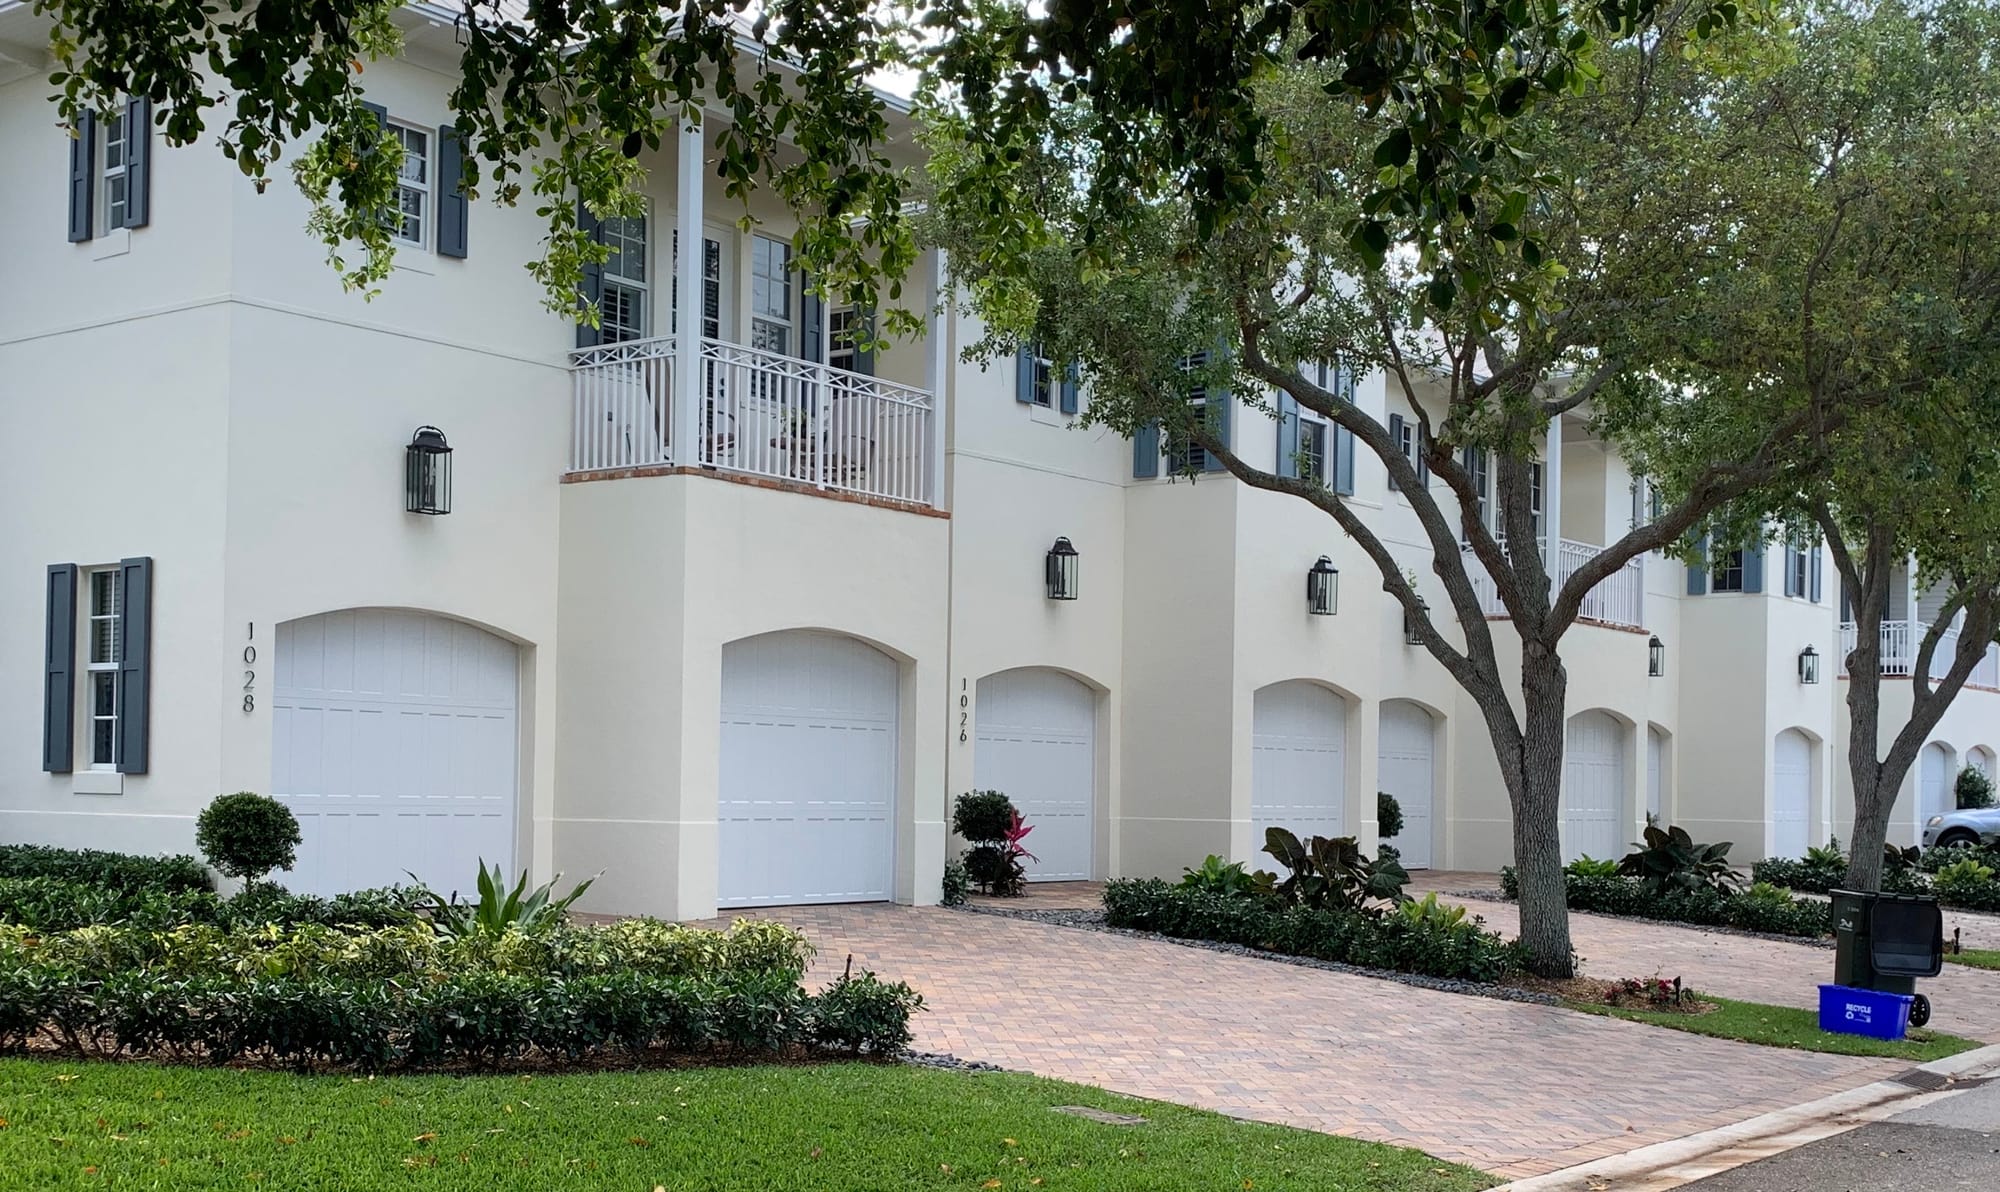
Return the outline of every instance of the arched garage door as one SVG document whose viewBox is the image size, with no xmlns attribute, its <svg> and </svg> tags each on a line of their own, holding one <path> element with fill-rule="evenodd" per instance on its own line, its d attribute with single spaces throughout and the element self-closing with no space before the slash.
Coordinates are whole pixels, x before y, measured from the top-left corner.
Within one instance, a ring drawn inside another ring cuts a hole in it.
<svg viewBox="0 0 2000 1192">
<path fill-rule="evenodd" d="M 1007 794 L 1033 830 L 1023 844 L 1037 859 L 1023 863 L 1030 880 L 1086 880 L 1093 876 L 1095 763 L 1094 737 L 1095 703 L 1092 691 L 1080 681 L 1052 670 L 1028 668 L 1003 672 L 981 679 L 977 686 L 974 786 Z"/>
<path fill-rule="evenodd" d="M 1587 711 L 1573 717 L 1568 727 L 1564 779 L 1561 794 L 1561 836 L 1565 863 L 1587 854 L 1596 859 L 1616 859 L 1626 852 L 1621 811 L 1625 786 L 1622 742 L 1623 728 L 1613 717 L 1601 711 Z"/>
<path fill-rule="evenodd" d="M 1253 696 L 1253 762 L 1251 850 L 1254 856 L 1262 851 L 1268 827 L 1284 827 L 1303 839 L 1316 835 L 1331 837 L 1344 836 L 1346 717 L 1345 701 L 1325 688 L 1307 681 L 1290 681 L 1261 688 Z"/>
<path fill-rule="evenodd" d="M 1378 789 L 1397 798 L 1404 820 L 1403 832 L 1389 841 L 1400 853 L 1403 865 L 1410 870 L 1432 867 L 1434 747 L 1433 719 L 1422 707 L 1403 701 L 1388 701 L 1381 704 L 1378 749 Z"/>
<path fill-rule="evenodd" d="M 1811 740 L 1798 730 L 1788 729 L 1778 734 L 1774 746 L 1772 796 L 1772 856 L 1784 858 L 1802 857 L 1810 843 L 1810 827 L 1812 796 L 1811 769 Z"/>
<path fill-rule="evenodd" d="M 325 894 L 408 881 L 407 871 L 440 892 L 472 891 L 481 860 L 513 873 L 517 803 L 518 650 L 513 644 L 473 626 L 436 615 L 392 610 L 350 610 L 280 624 L 277 630 L 273 691 L 273 793 L 299 817 L 302 840 L 294 870 L 277 877 L 295 892 Z"/>
<path fill-rule="evenodd" d="M 1952 758 L 1950 746 L 1933 741 L 1924 747 L 1920 756 L 1920 824 L 1932 816 L 1945 814 L 1955 809 L 1956 803 L 1951 762 Z"/>
<path fill-rule="evenodd" d="M 734 642 L 723 648 L 718 802 L 719 904 L 723 907 L 888 900 L 892 895 L 894 798 L 897 787 L 898 671 L 894 661 L 862 642 L 824 632 L 790 631 Z"/>
</svg>

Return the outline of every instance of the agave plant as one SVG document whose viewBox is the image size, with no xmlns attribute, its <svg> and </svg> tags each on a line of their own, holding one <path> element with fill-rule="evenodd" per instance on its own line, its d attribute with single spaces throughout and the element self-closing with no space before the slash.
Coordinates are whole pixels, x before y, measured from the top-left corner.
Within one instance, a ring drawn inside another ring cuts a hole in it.
<svg viewBox="0 0 2000 1192">
<path fill-rule="evenodd" d="M 1620 861 L 1618 873 L 1639 878 L 1649 891 L 1659 893 L 1674 890 L 1732 892 L 1741 886 L 1741 875 L 1726 861 L 1732 842 L 1696 844 L 1685 830 L 1677 826 L 1664 829 L 1648 825 L 1642 842 L 1635 842 L 1633 851 Z"/>
<path fill-rule="evenodd" d="M 561 874 L 529 892 L 528 875 L 525 869 L 511 891 L 506 888 L 503 871 L 497 863 L 488 870 L 481 858 L 477 882 L 478 902 L 460 902 L 456 892 L 448 899 L 431 892 L 426 910 L 434 926 L 445 934 L 461 937 L 482 935 L 497 936 L 512 928 L 526 933 L 561 923 L 570 907 L 588 890 L 603 870 L 576 885 L 568 894 L 556 898 L 554 891 Z"/>
</svg>

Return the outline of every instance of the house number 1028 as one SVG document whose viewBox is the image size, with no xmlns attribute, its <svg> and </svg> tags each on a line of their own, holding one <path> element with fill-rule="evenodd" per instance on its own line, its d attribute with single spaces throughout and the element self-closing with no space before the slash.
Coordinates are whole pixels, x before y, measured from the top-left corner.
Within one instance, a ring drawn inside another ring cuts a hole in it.
<svg viewBox="0 0 2000 1192">
<path fill-rule="evenodd" d="M 243 677 L 242 711 L 246 713 L 254 712 L 255 708 L 254 684 L 256 675 L 253 668 L 257 658 L 257 651 L 254 642 L 254 622 L 248 622 L 247 627 L 246 642 L 241 655 L 244 666 Z"/>
</svg>

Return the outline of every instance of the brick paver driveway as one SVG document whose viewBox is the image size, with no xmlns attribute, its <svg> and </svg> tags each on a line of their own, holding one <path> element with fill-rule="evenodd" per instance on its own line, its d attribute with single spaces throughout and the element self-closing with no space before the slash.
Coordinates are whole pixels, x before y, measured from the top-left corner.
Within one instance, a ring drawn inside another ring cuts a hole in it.
<svg viewBox="0 0 2000 1192">
<path fill-rule="evenodd" d="M 1542 1007 L 1506 1003 L 1152 941 L 953 910 L 882 906 L 788 907 L 766 913 L 805 929 L 820 949 L 819 974 L 836 973 L 847 958 L 922 990 L 929 1008 L 915 1024 L 917 1047 L 1242 1116 L 1410 1146 L 1510 1177 L 1536 1174 L 1727 1123 L 1870 1081 L 1907 1065 L 1757 1048 Z"/>
</svg>

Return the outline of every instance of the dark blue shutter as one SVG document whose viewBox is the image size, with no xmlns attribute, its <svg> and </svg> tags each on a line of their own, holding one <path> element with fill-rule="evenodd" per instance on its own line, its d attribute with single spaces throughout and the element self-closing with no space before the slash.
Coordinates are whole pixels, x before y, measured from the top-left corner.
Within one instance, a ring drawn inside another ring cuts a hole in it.
<svg viewBox="0 0 2000 1192">
<path fill-rule="evenodd" d="M 1707 565 L 1706 554 L 1707 540 L 1704 538 L 1696 542 L 1686 565 L 1686 593 L 1692 597 L 1707 594 Z"/>
<path fill-rule="evenodd" d="M 857 373 L 870 376 L 876 375 L 873 343 L 875 336 L 875 312 L 872 306 L 856 307 L 854 314 L 854 333 L 857 337 L 854 368 Z"/>
<path fill-rule="evenodd" d="M 1823 589 L 1821 572 L 1823 563 L 1821 546 L 1815 543 L 1808 552 L 1808 575 L 1809 599 L 1816 604 L 1822 600 Z"/>
<path fill-rule="evenodd" d="M 1299 407 L 1296 399 L 1286 391 L 1279 390 L 1276 400 L 1277 428 L 1277 453 L 1275 474 L 1282 478 L 1297 478 L 1301 438 Z"/>
<path fill-rule="evenodd" d="M 1059 392 L 1060 413 L 1072 415 L 1079 412 L 1079 392 L 1080 370 L 1076 362 L 1071 362 L 1065 369 Z"/>
<path fill-rule="evenodd" d="M 128 100 L 125 106 L 125 119 L 127 202 L 124 224 L 125 228 L 142 228 L 149 224 L 150 191 L 151 103 L 146 98 Z"/>
<path fill-rule="evenodd" d="M 1036 354 L 1035 344 L 1022 344 L 1018 350 L 1016 359 L 1017 371 L 1015 393 L 1017 403 L 1033 405 L 1035 401 L 1034 382 Z"/>
<path fill-rule="evenodd" d="M 595 307 L 601 304 L 603 293 L 603 265 L 596 261 L 586 261 L 582 267 L 582 280 L 579 293 L 581 303 Z M 602 225 L 586 203 L 579 199 L 577 209 L 577 225 L 594 243 L 602 240 Z M 576 346 L 583 349 L 603 343 L 601 327 L 579 322 L 576 328 Z M 674 268 L 677 285 L 678 271 L 677 264 Z"/>
<path fill-rule="evenodd" d="M 1352 496 L 1355 491 L 1355 443 L 1353 433 L 1336 423 L 1332 429 L 1334 441 L 1334 469 L 1336 493 Z M 1355 388 L 1354 374 L 1346 364 L 1335 364 L 1334 393 L 1343 402 L 1353 405 Z"/>
<path fill-rule="evenodd" d="M 1763 589 L 1763 567 L 1765 551 L 1765 545 L 1760 538 L 1752 541 L 1743 547 L 1743 584 L 1742 591 L 1746 593 L 1761 593 Z"/>
<path fill-rule="evenodd" d="M 1135 478 L 1155 478 L 1159 475 L 1160 455 L 1160 427 L 1157 421 L 1145 423 L 1136 430 L 1133 436 L 1134 457 L 1133 474 Z"/>
<path fill-rule="evenodd" d="M 463 138 L 454 125 L 439 126 L 438 184 L 437 253 L 441 256 L 463 259 L 468 255 L 469 202 L 462 189 L 465 157 Z"/>
<path fill-rule="evenodd" d="M 152 558 L 142 557 L 122 559 L 119 572 L 120 638 L 118 685 L 118 773 L 145 774 L 148 768 Z"/>
<path fill-rule="evenodd" d="M 91 112 L 79 114 L 70 144 L 69 174 L 68 239 L 72 243 L 88 241 L 94 237 L 94 202 L 97 173 L 96 166 L 97 120 Z"/>
<path fill-rule="evenodd" d="M 1395 413 L 1390 413 L 1388 423 L 1389 435 L 1399 454 L 1403 452 L 1403 439 L 1406 423 L 1402 415 Z M 1394 473 L 1388 475 L 1388 488 L 1392 491 L 1396 490 L 1398 486 Z"/>
<path fill-rule="evenodd" d="M 43 738 L 43 770 L 53 773 L 67 773 L 73 770 L 74 714 L 76 703 L 76 604 L 78 569 L 74 564 L 52 564 L 47 568 L 45 635 L 46 647 Z"/>
<path fill-rule="evenodd" d="M 1232 432 L 1232 397 L 1228 389 L 1210 387 L 1206 393 L 1204 415 L 1213 434 L 1224 449 L 1233 449 Z M 1216 453 L 1203 450 L 1203 471 L 1223 471 L 1226 467 Z"/>
<path fill-rule="evenodd" d="M 800 322 L 801 326 L 799 358 L 813 362 L 825 362 L 826 356 L 822 326 L 824 320 L 824 305 L 822 297 L 814 291 L 812 276 L 809 271 L 801 270 L 799 276 L 801 292 Z"/>
</svg>

